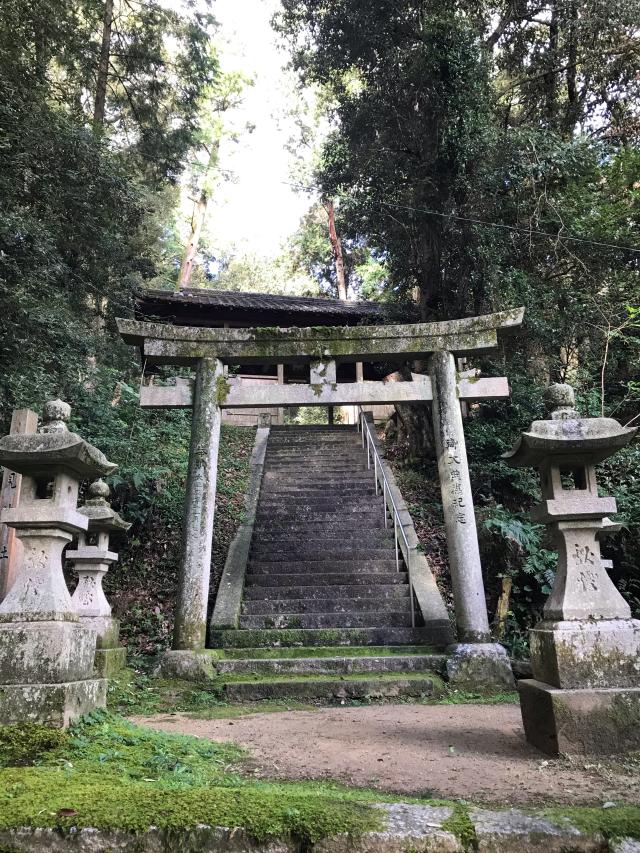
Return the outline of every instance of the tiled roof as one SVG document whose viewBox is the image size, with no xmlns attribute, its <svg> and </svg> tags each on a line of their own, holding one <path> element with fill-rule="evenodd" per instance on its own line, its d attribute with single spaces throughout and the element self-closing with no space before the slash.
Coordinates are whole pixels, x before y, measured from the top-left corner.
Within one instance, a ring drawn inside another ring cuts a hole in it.
<svg viewBox="0 0 640 853">
<path fill-rule="evenodd" d="M 226 291 L 203 288 L 194 288 L 177 291 L 161 290 L 143 290 L 138 299 L 138 310 L 140 314 L 151 313 L 154 304 L 209 307 L 213 309 L 235 309 L 257 311 L 329 315 L 345 317 L 363 317 L 380 316 L 385 313 L 384 306 L 375 302 L 344 302 L 332 299 L 277 295 L 247 292 Z"/>
</svg>

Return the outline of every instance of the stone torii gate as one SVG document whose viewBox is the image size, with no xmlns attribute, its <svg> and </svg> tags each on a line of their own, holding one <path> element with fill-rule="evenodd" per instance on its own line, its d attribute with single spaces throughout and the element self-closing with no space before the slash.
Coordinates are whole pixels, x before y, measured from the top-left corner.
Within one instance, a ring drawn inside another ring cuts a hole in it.
<svg viewBox="0 0 640 853">
<path fill-rule="evenodd" d="M 525 310 L 521 308 L 477 317 L 433 323 L 373 326 L 296 328 L 202 328 L 118 319 L 118 328 L 125 342 L 139 346 L 145 363 L 150 366 L 170 364 L 195 367 L 195 381 L 179 380 L 173 385 L 141 387 L 142 407 L 193 409 L 181 570 L 173 649 L 197 651 L 205 647 L 212 538 L 215 507 L 217 463 L 222 408 L 394 404 L 432 402 L 434 428 L 459 642 L 470 645 L 473 653 L 492 654 L 477 535 L 460 406 L 460 402 L 509 396 L 507 378 L 477 378 L 456 373 L 456 357 L 484 353 L 498 346 L 498 333 L 520 326 Z M 349 383 L 336 383 L 336 363 L 395 362 L 429 358 L 430 376 L 415 375 L 407 382 L 360 381 Z M 225 376 L 225 365 L 271 364 L 310 364 L 310 384 L 233 387 Z"/>
</svg>

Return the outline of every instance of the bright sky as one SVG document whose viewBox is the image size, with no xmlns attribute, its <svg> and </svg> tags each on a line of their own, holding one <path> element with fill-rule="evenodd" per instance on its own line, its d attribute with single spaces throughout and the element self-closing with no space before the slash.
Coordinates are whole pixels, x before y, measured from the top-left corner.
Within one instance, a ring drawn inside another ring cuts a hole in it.
<svg viewBox="0 0 640 853">
<path fill-rule="evenodd" d="M 223 43 L 222 66 L 227 71 L 239 70 L 255 79 L 255 85 L 247 89 L 243 105 L 234 116 L 234 126 L 240 130 L 238 142 L 226 140 L 221 149 L 221 168 L 234 174 L 236 180 L 222 183 L 210 203 L 206 228 L 219 250 L 236 245 L 241 254 L 245 251 L 264 256 L 276 256 L 282 242 L 297 228 L 300 218 L 309 206 L 309 198 L 289 187 L 291 159 L 285 147 L 294 128 L 287 114 L 294 79 L 283 69 L 287 61 L 287 53 L 277 48 L 277 36 L 270 27 L 270 18 L 279 5 L 277 0 L 214 0 L 213 13 L 221 25 L 217 43 Z M 243 132 L 242 127 L 249 123 L 256 126 L 252 133 Z"/>
</svg>

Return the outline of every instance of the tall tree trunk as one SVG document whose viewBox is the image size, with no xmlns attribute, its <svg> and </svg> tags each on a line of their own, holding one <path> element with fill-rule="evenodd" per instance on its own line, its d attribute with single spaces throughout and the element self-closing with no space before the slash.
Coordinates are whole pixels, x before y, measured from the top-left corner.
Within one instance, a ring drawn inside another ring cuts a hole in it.
<svg viewBox="0 0 640 853">
<path fill-rule="evenodd" d="M 203 189 L 198 199 L 192 218 L 191 231 L 181 266 L 178 285 L 180 289 L 188 288 L 195 261 L 202 229 L 204 223 L 208 201 L 207 193 Z"/>
<path fill-rule="evenodd" d="M 577 41 L 578 37 L 577 30 L 578 14 L 576 0 L 570 0 L 567 7 L 568 26 L 567 31 L 567 57 L 568 61 L 566 73 L 567 93 L 567 105 L 565 111 L 565 134 L 569 139 L 574 131 L 579 115 L 579 106 L 576 79 L 577 79 L 577 58 L 578 48 Z"/>
<path fill-rule="evenodd" d="M 210 149 L 203 182 L 203 187 L 196 203 L 192 219 L 190 235 L 186 247 L 177 284 L 180 289 L 188 288 L 193 269 L 203 227 L 205 220 L 209 197 L 208 188 L 208 180 L 213 166 L 217 159 L 220 143 L 217 139 Z"/>
<path fill-rule="evenodd" d="M 335 215 L 334 202 L 330 199 L 326 199 L 323 203 L 329 219 L 329 234 L 335 261 L 336 271 L 336 276 L 339 299 L 346 302 L 348 299 L 343 257 L 341 242 L 337 234 L 335 223 Z"/>
<path fill-rule="evenodd" d="M 557 78 L 558 72 L 556 67 L 558 62 L 558 46 L 559 32 L 558 11 L 556 2 L 553 1 L 549 26 L 549 37 L 547 63 L 549 69 L 544 79 L 545 99 L 545 111 L 549 126 L 554 127 L 557 123 Z"/>
<path fill-rule="evenodd" d="M 93 120 L 94 128 L 98 129 L 103 126 L 105 115 L 106 95 L 108 80 L 111 40 L 111 35 L 113 19 L 113 0 L 105 0 L 105 5 L 103 23 L 102 38 L 98 68 Z"/>
</svg>

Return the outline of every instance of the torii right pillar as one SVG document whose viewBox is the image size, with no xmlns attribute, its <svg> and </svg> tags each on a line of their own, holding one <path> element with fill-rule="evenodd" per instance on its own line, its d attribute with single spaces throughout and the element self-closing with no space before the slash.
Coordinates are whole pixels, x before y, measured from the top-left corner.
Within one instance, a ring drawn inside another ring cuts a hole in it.
<svg viewBox="0 0 640 853">
<path fill-rule="evenodd" d="M 514 680 L 508 656 L 503 646 L 491 640 L 480 558 L 479 547 L 463 427 L 454 354 L 441 349 L 431 356 L 431 378 L 433 393 L 432 411 L 448 552 L 450 572 L 452 582 L 458 641 L 451 649 L 447 664 L 447 676 L 450 684 L 475 690 L 514 689 Z"/>
</svg>

